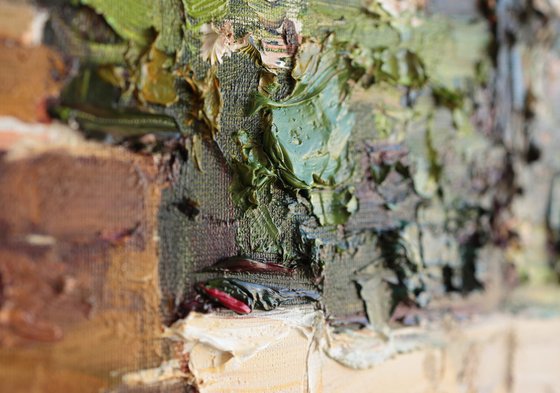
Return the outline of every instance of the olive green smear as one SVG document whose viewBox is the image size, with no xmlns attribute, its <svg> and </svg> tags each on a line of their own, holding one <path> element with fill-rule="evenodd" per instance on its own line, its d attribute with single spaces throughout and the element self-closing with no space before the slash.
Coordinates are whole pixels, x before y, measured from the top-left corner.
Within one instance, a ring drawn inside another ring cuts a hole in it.
<svg viewBox="0 0 560 393">
<path fill-rule="evenodd" d="M 88 64 L 98 64 L 102 65 L 106 64 L 121 65 L 126 65 L 126 54 L 129 49 L 129 45 L 126 41 L 111 43 L 96 42 L 84 39 L 58 15 L 55 14 L 51 16 L 51 25 L 65 52 L 71 56 L 79 59 Z"/>
<path fill-rule="evenodd" d="M 122 0 L 118 1 L 106 0 L 80 0 L 82 4 L 88 5 L 104 16 L 107 22 L 121 38 L 141 47 L 145 47 L 150 44 L 153 36 L 152 30 L 156 30 L 157 38 L 155 44 L 157 49 L 169 53 L 176 51 L 181 46 L 181 20 L 182 10 L 179 0 L 165 0 L 161 1 L 141 0 Z"/>
<path fill-rule="evenodd" d="M 234 135 L 235 140 L 241 151 L 242 160 L 233 160 L 232 165 L 234 176 L 234 180 L 231 186 L 232 195 L 236 203 L 244 210 L 246 210 L 251 207 L 255 207 L 259 205 L 259 195 L 264 195 L 270 192 L 270 186 L 272 182 L 276 180 L 277 176 L 272 168 L 272 164 L 260 144 L 250 137 L 245 130 L 241 130 Z"/>
<path fill-rule="evenodd" d="M 178 99 L 175 87 L 175 77 L 170 71 L 173 64 L 172 58 L 167 57 L 164 52 L 160 51 L 154 45 L 149 52 L 148 59 L 144 64 L 142 68 L 139 84 L 139 97 L 142 101 L 167 106 L 174 104 Z"/>
<path fill-rule="evenodd" d="M 183 0 L 183 5 L 188 16 L 197 20 L 201 23 L 223 19 L 229 11 L 229 0 Z"/>
<path fill-rule="evenodd" d="M 338 191 L 326 189 L 328 190 L 315 190 L 310 192 L 310 200 L 313 207 L 313 212 L 319 219 L 321 225 L 337 225 L 346 223 L 351 215 L 358 210 L 358 201 L 351 190 L 345 189 Z"/>
<path fill-rule="evenodd" d="M 216 71 L 213 67 L 208 70 L 204 79 L 197 79 L 191 69 L 187 66 L 185 69 L 180 71 L 179 74 L 187 84 L 187 96 L 185 100 L 188 104 L 188 118 L 190 122 L 197 121 L 201 122 L 205 126 L 206 130 L 203 134 L 207 137 L 214 139 L 220 128 L 220 118 L 223 106 L 223 101 L 220 89 L 220 83 L 216 75 Z"/>
<path fill-rule="evenodd" d="M 111 112 L 96 111 L 96 113 L 82 111 L 78 109 L 59 107 L 56 114 L 61 120 L 77 122 L 84 131 L 96 132 L 100 132 L 123 137 L 143 135 L 149 133 L 178 133 L 178 128 L 174 119 L 163 115 L 153 115 L 140 113 L 124 112 L 115 111 Z"/>
</svg>

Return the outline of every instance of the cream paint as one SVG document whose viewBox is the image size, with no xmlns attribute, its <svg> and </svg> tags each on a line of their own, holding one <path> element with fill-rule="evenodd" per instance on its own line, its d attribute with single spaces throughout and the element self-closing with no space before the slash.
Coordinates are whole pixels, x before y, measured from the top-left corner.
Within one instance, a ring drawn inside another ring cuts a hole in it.
<svg viewBox="0 0 560 393">
<path fill-rule="evenodd" d="M 122 379 L 124 383 L 131 386 L 144 385 L 149 385 L 158 384 L 164 382 L 172 382 L 188 378 L 180 369 L 180 364 L 178 360 L 172 360 L 162 363 L 159 367 L 127 373 L 122 376 Z"/>
<path fill-rule="evenodd" d="M 404 328 L 391 331 L 390 337 L 384 341 L 371 330 L 335 333 L 326 324 L 322 313 L 307 307 L 253 313 L 244 317 L 228 313 L 206 314 L 194 313 L 165 330 L 165 336 L 183 343 L 191 374 L 187 375 L 180 370 L 180 362 L 175 360 L 162 363 L 159 367 L 126 374 L 122 380 L 128 385 L 153 385 L 185 381 L 195 385 L 200 393 L 223 392 L 282 393 L 286 392 L 313 393 L 382 392 L 387 393 L 458 393 L 468 391 L 503 393 L 507 391 L 513 365 L 511 359 L 521 318 L 504 315 L 479 316 L 459 323 L 449 318 L 443 318 L 444 324 L 431 326 L 430 329 Z M 402 374 L 406 369 L 406 378 L 394 377 Z"/>
<path fill-rule="evenodd" d="M 294 311 L 275 311 L 264 313 L 254 313 L 247 317 L 241 317 L 225 314 L 209 314 L 191 313 L 187 318 L 178 321 L 167 331 L 166 335 L 179 338 L 187 342 L 187 351 L 197 345 L 204 345 L 218 351 L 229 353 L 233 359 L 243 361 L 252 357 L 276 343 L 285 340 L 290 334 L 290 330 L 299 329 L 303 336 L 308 337 L 307 331 L 312 331 L 314 324 L 314 320 L 318 313 L 298 309 Z"/>
<path fill-rule="evenodd" d="M 322 312 L 306 307 L 300 308 L 281 309 L 270 312 L 256 312 L 247 316 L 238 316 L 231 314 L 209 314 L 191 313 L 187 318 L 178 321 L 165 332 L 165 336 L 184 343 L 184 351 L 189 354 L 189 368 L 200 392 L 299 392 L 316 393 L 330 390 L 325 381 L 329 379 L 329 370 L 335 369 L 350 376 L 364 372 L 390 359 L 399 353 L 408 352 L 424 347 L 427 342 L 434 343 L 423 330 L 407 328 L 391 331 L 388 337 L 382 336 L 369 329 L 334 333 L 325 320 Z"/>
<path fill-rule="evenodd" d="M 307 364 L 310 358 L 309 351 L 315 329 L 316 318 L 321 314 L 310 309 L 298 309 L 294 310 L 280 310 L 264 313 L 256 313 L 242 317 L 229 314 L 206 314 L 192 313 L 185 319 L 179 321 L 166 331 L 166 335 L 185 342 L 185 351 L 189 353 L 189 367 L 200 392 L 289 392 L 299 392 L 315 377 L 308 378 Z"/>
<path fill-rule="evenodd" d="M 345 332 L 330 335 L 331 339 L 322 348 L 327 355 L 341 364 L 352 369 L 368 369 L 380 364 L 398 354 L 421 349 L 429 345 L 436 348 L 438 341 L 421 328 L 403 328 L 396 330 L 389 331 L 389 336 L 385 337 L 369 329 L 363 329 L 359 331 L 355 331 L 349 330 Z"/>
<path fill-rule="evenodd" d="M 99 145 L 94 142 L 86 141 L 82 135 L 75 130 L 64 124 L 54 121 L 48 124 L 36 123 L 28 123 L 11 116 L 0 116 L 0 151 L 5 149 L 8 153 L 5 160 L 16 160 L 41 151 L 58 147 L 77 148 L 80 146 L 88 146 L 93 148 Z"/>
<path fill-rule="evenodd" d="M 0 6 L 2 10 L 0 13 L 0 37 L 15 40 L 25 46 L 35 46 L 40 45 L 43 40 L 44 27 L 47 21 L 49 16 L 47 11 L 23 2 L 18 3 L 4 0 L 0 0 Z"/>
<path fill-rule="evenodd" d="M 47 11 L 39 9 L 34 9 L 34 16 L 28 28 L 25 32 L 22 37 L 22 41 L 25 45 L 32 46 L 40 45 L 43 39 L 43 34 L 45 25 L 49 17 L 49 15 Z"/>
</svg>

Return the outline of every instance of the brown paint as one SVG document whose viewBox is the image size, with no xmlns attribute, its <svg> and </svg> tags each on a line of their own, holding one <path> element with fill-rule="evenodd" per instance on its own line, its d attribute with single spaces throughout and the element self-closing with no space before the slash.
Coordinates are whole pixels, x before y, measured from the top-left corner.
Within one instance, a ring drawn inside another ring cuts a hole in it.
<svg viewBox="0 0 560 393">
<path fill-rule="evenodd" d="M 71 391 L 97 392 L 103 388 L 117 387 L 122 373 L 155 366 L 161 362 L 160 319 L 159 309 L 160 297 L 158 288 L 156 220 L 161 186 L 153 160 L 118 149 L 84 144 L 72 147 L 72 153 L 64 149 L 35 152 L 19 158 L 0 161 L 0 370 L 0 391 L 35 391 L 48 392 Z"/>
<path fill-rule="evenodd" d="M 63 152 L 49 152 L 23 160 L 11 161 L 0 163 L 0 221 L 5 229 L 5 233 L 12 238 L 32 233 L 48 235 L 60 240 L 85 243 L 116 236 L 120 232 L 137 227 L 144 217 L 144 202 L 141 196 L 148 181 L 142 171 L 141 162 L 128 162 L 124 160 L 113 160 L 93 155 L 83 155 L 73 157 Z M 140 235 L 137 240 L 142 241 Z"/>
<path fill-rule="evenodd" d="M 33 22 L 37 13 L 34 7 L 21 1 L 16 2 L 5 0 L 0 0 L 0 40 L 13 41 L 24 44 L 28 44 L 31 37 L 29 37 Z"/>
<path fill-rule="evenodd" d="M 39 121 L 44 121 L 48 118 L 46 114 L 45 100 L 53 96 L 57 96 L 61 88 L 61 79 L 64 72 L 64 65 L 60 57 L 54 51 L 42 46 L 27 48 L 0 43 L 0 116 L 12 116 L 28 122 Z"/>
</svg>

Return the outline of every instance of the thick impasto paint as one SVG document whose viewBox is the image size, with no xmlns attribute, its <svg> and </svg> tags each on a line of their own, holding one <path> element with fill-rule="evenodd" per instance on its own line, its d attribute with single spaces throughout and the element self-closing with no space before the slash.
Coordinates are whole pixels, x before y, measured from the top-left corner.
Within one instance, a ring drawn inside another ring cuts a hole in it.
<svg viewBox="0 0 560 393">
<path fill-rule="evenodd" d="M 467 348 L 477 346 L 485 333 L 501 337 L 493 344 L 514 351 L 513 316 L 499 316 L 493 325 L 462 325 L 474 315 L 527 307 L 509 293 L 518 284 L 556 281 L 559 269 L 558 162 L 555 152 L 560 140 L 553 132 L 560 120 L 552 103 L 560 90 L 556 2 L 397 0 L 46 0 L 15 2 L 0 0 L 0 60 L 0 118 L 0 370 L 9 391 L 82 391 L 319 392 L 366 391 L 374 380 L 382 391 L 408 391 L 396 372 L 397 358 L 408 364 L 411 375 L 424 366 L 421 385 L 427 392 L 464 383 L 476 367 Z M 509 351 L 502 369 L 514 368 Z M 505 378 L 495 385 L 513 392 Z M 393 374 L 384 380 L 376 370 Z"/>
</svg>

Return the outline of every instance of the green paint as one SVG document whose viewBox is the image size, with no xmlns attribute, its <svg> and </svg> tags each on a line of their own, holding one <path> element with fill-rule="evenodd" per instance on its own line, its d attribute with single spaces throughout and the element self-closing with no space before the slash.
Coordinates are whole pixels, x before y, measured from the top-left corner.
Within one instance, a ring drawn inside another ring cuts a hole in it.
<svg viewBox="0 0 560 393">
<path fill-rule="evenodd" d="M 179 99 L 175 89 L 175 76 L 171 73 L 171 68 L 173 64 L 173 59 L 165 55 L 165 53 L 152 46 L 147 60 L 142 68 L 138 89 L 140 99 L 146 102 L 168 106 L 173 104 Z"/>
<path fill-rule="evenodd" d="M 183 0 L 184 7 L 188 16 L 197 20 L 201 23 L 220 20 L 224 18 L 228 12 L 229 8 L 229 0 Z"/>
<path fill-rule="evenodd" d="M 296 86 L 290 96 L 283 100 L 277 101 L 259 95 L 257 107 L 269 107 L 272 117 L 271 128 L 264 133 L 264 148 L 285 186 L 296 189 L 331 186 L 339 184 L 349 178 L 351 171 L 351 165 L 348 158 L 347 144 L 355 119 L 341 100 L 343 93 L 340 85 L 345 81 L 344 70 L 339 67 L 339 57 L 328 39 L 324 44 L 310 43 L 301 46 L 292 75 L 296 81 Z"/>
<path fill-rule="evenodd" d="M 125 40 L 129 40 L 141 46 L 146 46 L 150 41 L 151 35 L 150 28 L 153 27 L 153 17 L 154 5 L 159 3 L 148 0 L 123 0 L 119 1 L 107 0 L 81 0 L 81 3 L 89 6 L 95 9 L 98 13 L 102 14 L 107 22 L 115 31 L 120 36 Z"/>
<path fill-rule="evenodd" d="M 220 121 L 223 105 L 223 101 L 219 81 L 216 75 L 216 68 L 209 68 L 204 79 L 197 79 L 190 67 L 186 65 L 185 69 L 178 72 L 181 77 L 186 81 L 188 89 L 185 100 L 188 104 L 186 109 L 188 118 L 190 122 L 199 121 L 205 126 L 204 136 L 214 139 L 220 129 Z"/>
<path fill-rule="evenodd" d="M 156 47 L 161 50 L 170 53 L 178 49 L 181 43 L 181 23 L 180 16 L 182 11 L 179 0 L 162 0 L 158 1 L 146 0 L 80 0 L 82 4 L 88 5 L 104 16 L 105 20 L 115 31 L 121 37 L 140 47 L 146 47 L 153 39 L 152 28 L 157 32 Z"/>
<path fill-rule="evenodd" d="M 282 100 L 278 101 L 261 94 L 257 95 L 255 99 L 255 105 L 251 108 L 251 112 L 255 112 L 263 108 L 288 108 L 297 106 L 308 103 L 320 94 L 333 80 L 338 81 L 338 76 L 344 71 L 339 65 L 339 59 L 335 50 L 332 44 L 332 39 L 328 39 L 323 45 L 315 42 L 304 43 L 300 48 L 296 59 L 296 63 L 292 72 L 292 76 L 297 83 L 290 96 Z"/>
<path fill-rule="evenodd" d="M 380 334 L 384 335 L 388 335 L 389 331 L 388 321 L 390 317 L 391 293 L 389 285 L 385 279 L 387 275 L 392 274 L 390 270 L 386 269 L 378 262 L 373 262 L 360 270 L 356 276 L 356 281 L 359 287 L 360 296 L 364 302 L 369 323 L 374 330 Z"/>
<path fill-rule="evenodd" d="M 246 210 L 251 207 L 256 207 L 259 203 L 259 195 L 264 195 L 270 192 L 270 184 L 278 178 L 272 169 L 270 161 L 259 144 L 252 140 L 245 131 L 242 130 L 236 133 L 235 138 L 241 150 L 242 160 L 233 160 L 231 165 L 234 173 L 234 178 L 231 187 L 233 198 L 237 205 Z"/>
<path fill-rule="evenodd" d="M 108 111 L 98 111 L 95 113 L 87 112 L 82 110 L 64 107 L 58 107 L 57 112 L 58 116 L 64 121 L 74 121 L 78 123 L 82 129 L 88 132 L 102 132 L 116 136 L 122 137 L 137 136 L 149 133 L 179 133 L 178 128 L 174 119 L 164 115 L 148 114 L 118 111 L 106 112 Z"/>
<path fill-rule="evenodd" d="M 279 230 L 273 221 L 271 214 L 267 206 L 261 203 L 258 207 L 249 210 L 245 213 L 244 220 L 247 224 L 249 228 L 249 238 L 251 250 L 252 252 L 273 253 L 278 253 L 281 249 Z"/>
<path fill-rule="evenodd" d="M 219 278 L 210 280 L 205 283 L 206 287 L 218 289 L 241 301 L 249 306 L 251 310 L 255 308 L 267 311 L 272 310 L 276 308 L 284 303 L 298 299 L 302 299 L 314 301 L 318 300 L 319 296 L 316 292 L 304 290 L 293 290 L 282 288 L 277 289 L 267 286 L 243 281 L 235 279 L 227 279 Z"/>
<path fill-rule="evenodd" d="M 125 55 L 129 48 L 129 44 L 125 42 L 117 43 L 101 43 L 82 39 L 77 32 L 72 29 L 62 18 L 55 14 L 51 16 L 51 22 L 60 41 L 64 43 L 64 48 L 70 55 L 81 59 L 84 63 L 91 64 L 109 64 L 124 65 L 126 61 Z"/>
<path fill-rule="evenodd" d="M 318 217 L 321 225 L 338 225 L 346 223 L 351 214 L 357 211 L 358 207 L 358 202 L 356 198 L 349 189 L 337 190 L 314 190 L 310 192 L 310 200 L 313 207 L 313 214 Z"/>
<path fill-rule="evenodd" d="M 482 197 L 456 185 L 471 184 L 469 166 L 489 142 L 472 128 L 470 118 L 476 108 L 475 93 L 486 78 L 488 30 L 485 24 L 423 15 L 392 17 L 376 1 L 292 0 L 285 2 L 262 0 L 184 0 L 136 1 L 82 0 L 102 15 L 121 40 L 90 42 L 67 26 L 59 30 L 69 39 L 68 51 L 88 64 L 72 86 L 74 96 L 65 96 L 59 114 L 63 120 L 75 120 L 86 130 L 128 135 L 182 130 L 189 155 L 186 162 L 173 153 L 182 168 L 161 207 L 162 259 L 162 287 L 178 297 L 191 293 L 196 280 L 207 279 L 193 274 L 223 258 L 240 255 L 262 262 L 270 260 L 295 268 L 294 278 L 270 277 L 283 285 L 317 286 L 324 292 L 326 308 L 336 317 L 367 315 L 375 329 L 384 333 L 391 308 L 400 303 L 419 304 L 425 285 L 421 246 L 408 244 L 404 237 L 416 229 L 415 214 L 421 195 L 446 217 L 440 220 L 418 219 L 418 238 L 424 224 L 437 245 L 443 236 L 456 246 L 465 233 L 455 227 L 470 227 L 483 219 L 466 213 L 455 202 Z M 212 22 L 218 27 L 226 19 L 231 22 L 237 39 L 245 38 L 248 44 L 224 63 L 208 69 L 200 57 L 200 25 Z M 287 59 L 288 70 L 267 69 L 262 60 L 264 39 L 283 41 L 280 32 L 286 18 L 303 24 L 303 37 L 296 57 Z M 282 302 L 280 290 L 220 279 L 209 283 L 258 308 L 272 309 Z M 367 157 L 394 143 L 408 143 L 411 152 L 402 163 Z M 479 246 L 469 237 L 460 247 L 465 268 L 459 274 L 472 281 Z M 186 198 L 200 201 L 196 221 L 177 213 L 176 203 Z M 249 94 L 256 93 L 249 115 L 245 110 Z M 259 274 L 235 273 L 252 280 Z M 453 221 L 463 212 L 466 221 Z M 230 194 L 237 210 L 231 208 Z"/>
<path fill-rule="evenodd" d="M 301 45 L 291 77 L 296 80 L 296 86 L 287 98 L 277 102 L 261 93 L 257 98 L 256 108 L 269 108 L 271 125 L 264 133 L 261 143 L 249 140 L 245 133 L 239 134 L 243 160 L 233 162 L 235 177 L 232 189 L 236 201 L 245 208 L 259 205 L 259 193 L 266 194 L 269 185 L 278 178 L 285 187 L 294 190 L 309 189 L 313 211 L 323 225 L 344 223 L 357 208 L 357 202 L 348 188 L 342 189 L 332 189 L 348 180 L 352 173 L 352 165 L 348 156 L 347 143 L 352 131 L 355 120 L 342 100 L 343 93 L 341 86 L 346 80 L 338 55 L 328 39 L 323 45 L 312 42 Z"/>
</svg>

